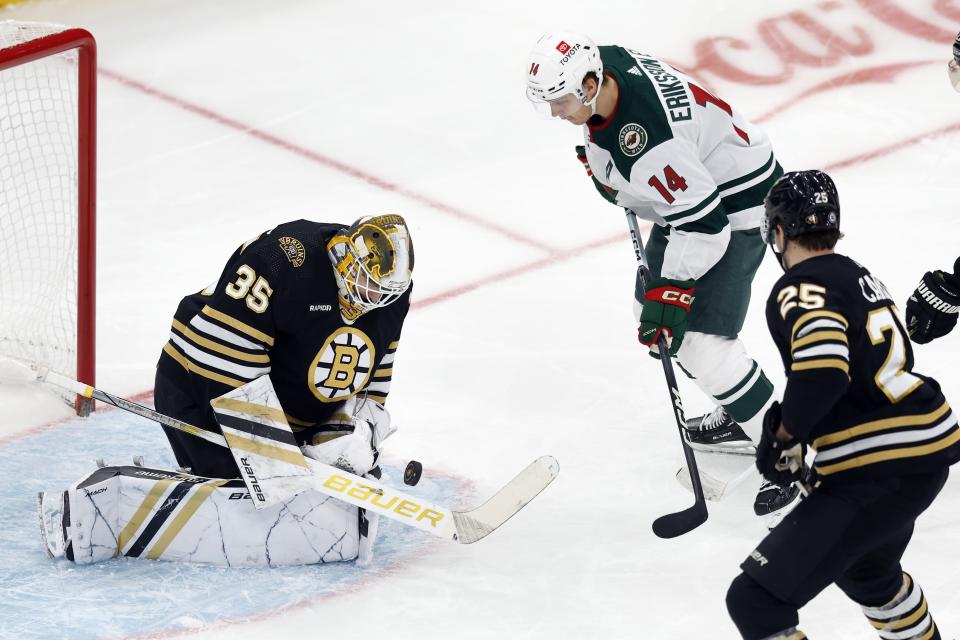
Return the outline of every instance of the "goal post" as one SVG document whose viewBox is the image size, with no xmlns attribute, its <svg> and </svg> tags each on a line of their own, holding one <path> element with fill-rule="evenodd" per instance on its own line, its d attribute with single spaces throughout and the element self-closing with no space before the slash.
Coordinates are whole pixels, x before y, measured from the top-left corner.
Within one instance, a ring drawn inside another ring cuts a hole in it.
<svg viewBox="0 0 960 640">
<path fill-rule="evenodd" d="M 96 43 L 89 31 L 60 25 L 0 20 L 0 356 L 28 361 L 38 367 L 76 373 L 76 379 L 91 385 L 95 384 Z M 70 398 L 78 413 L 85 416 L 93 407 L 89 398 Z"/>
</svg>

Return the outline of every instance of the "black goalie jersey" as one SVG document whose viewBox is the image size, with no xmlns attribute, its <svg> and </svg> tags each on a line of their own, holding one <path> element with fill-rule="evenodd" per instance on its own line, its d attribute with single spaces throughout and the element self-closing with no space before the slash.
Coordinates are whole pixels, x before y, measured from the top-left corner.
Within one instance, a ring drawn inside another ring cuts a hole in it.
<svg viewBox="0 0 960 640">
<path fill-rule="evenodd" d="M 201 292 L 184 297 L 176 311 L 169 337 L 157 366 L 162 373 L 192 395 L 199 406 L 208 406 L 209 400 L 268 373 L 293 430 L 303 439 L 312 433 L 312 426 L 328 421 L 345 400 L 361 392 L 383 404 L 389 390 L 395 352 L 409 304 L 410 290 L 390 305 L 370 311 L 349 325 L 342 319 L 338 299 L 338 288 L 326 245 L 344 227 L 301 220 L 282 224 L 235 250 L 217 282 Z"/>
<path fill-rule="evenodd" d="M 845 480 L 929 471 L 948 465 L 960 458 L 960 432 L 955 415 L 935 380 L 913 371 L 914 360 L 911 346 L 888 290 L 864 268 L 843 255 L 831 254 L 809 258 L 790 269 L 776 284 L 766 306 L 768 326 L 781 355 L 788 376 L 782 404 L 784 428 L 816 450 L 814 468 L 822 480 Z"/>
</svg>

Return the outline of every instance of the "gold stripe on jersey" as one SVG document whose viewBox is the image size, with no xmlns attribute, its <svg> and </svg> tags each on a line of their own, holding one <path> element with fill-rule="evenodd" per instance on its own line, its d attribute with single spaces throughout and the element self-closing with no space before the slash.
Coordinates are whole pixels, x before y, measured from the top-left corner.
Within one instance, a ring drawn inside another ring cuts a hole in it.
<svg viewBox="0 0 960 640">
<path fill-rule="evenodd" d="M 184 337 L 194 344 L 233 358 L 248 362 L 269 364 L 271 358 L 266 354 L 251 354 L 235 349 L 201 336 L 179 321 L 174 318 L 172 326 L 177 331 Z"/>
<path fill-rule="evenodd" d="M 117 552 L 119 555 L 133 538 L 162 495 L 166 493 L 168 489 L 175 481 L 171 479 L 164 479 L 156 482 L 146 496 L 131 518 L 120 532 L 117 539 Z"/>
<path fill-rule="evenodd" d="M 849 365 L 847 361 L 836 358 L 824 358 L 820 359 L 808 360 L 792 363 L 791 367 L 791 371 L 801 371 L 815 369 L 838 369 L 844 372 L 849 378 Z"/>
<path fill-rule="evenodd" d="M 350 431 L 340 431 L 338 432 L 329 432 L 319 433 L 311 437 L 310 444 L 317 445 L 328 442 L 350 433 Z"/>
<path fill-rule="evenodd" d="M 843 315 L 835 312 L 821 309 L 807 312 L 800 316 L 794 323 L 791 333 L 791 343 L 793 342 L 798 331 L 806 324 L 812 320 L 820 318 L 828 318 L 840 322 L 845 328 L 849 328 L 849 323 Z"/>
<path fill-rule="evenodd" d="M 239 380 L 209 370 L 198 365 L 177 350 L 172 343 L 168 341 L 163 348 L 164 352 L 175 360 L 185 369 L 190 372 L 235 388 L 243 385 L 247 382 Z"/>
<path fill-rule="evenodd" d="M 308 467 L 302 453 L 299 449 L 293 450 L 288 449 L 278 446 L 271 445 L 264 442 L 241 436 L 229 430 L 225 430 L 224 435 L 227 442 L 231 449 L 238 449 L 250 452 L 265 457 L 302 467 Z"/>
<path fill-rule="evenodd" d="M 898 631 L 915 624 L 923 618 L 928 613 L 928 606 L 925 597 L 922 597 L 919 607 L 910 615 L 896 620 L 877 620 L 868 618 L 868 620 L 873 627 L 879 630 Z"/>
<path fill-rule="evenodd" d="M 960 441 L 960 430 L 955 427 L 950 435 L 940 440 L 925 445 L 903 448 L 884 450 L 846 460 L 835 464 L 819 465 L 814 460 L 814 467 L 819 474 L 824 476 L 851 469 L 881 462 L 899 459 L 924 456 L 932 454 L 947 448 Z"/>
<path fill-rule="evenodd" d="M 387 398 L 386 394 L 382 394 L 372 393 L 368 392 L 366 396 L 367 399 L 373 400 L 381 404 L 385 404 L 386 398 Z"/>
<path fill-rule="evenodd" d="M 825 342 L 841 342 L 845 344 L 849 344 L 846 333 L 838 331 L 824 331 L 814 331 L 800 338 L 793 340 L 791 344 L 791 350 L 794 351 L 800 348 L 811 344 Z"/>
<path fill-rule="evenodd" d="M 314 421 L 308 421 L 300 419 L 289 414 L 285 413 L 285 417 L 290 425 L 295 428 L 301 428 L 299 429 L 308 428 L 313 426 L 317 423 Z"/>
<path fill-rule="evenodd" d="M 214 491 L 218 487 L 231 481 L 227 479 L 206 482 L 199 486 L 171 522 L 146 555 L 147 559 L 159 559 L 183 528 L 189 520 Z"/>
<path fill-rule="evenodd" d="M 374 370 L 373 378 L 388 378 L 392 377 L 392 367 L 388 368 L 384 368 Z"/>
<path fill-rule="evenodd" d="M 209 401 L 212 407 L 229 411 L 234 411 L 249 416 L 258 417 L 263 418 L 282 425 L 286 424 L 286 416 L 282 410 L 263 405 L 232 398 L 224 398 L 220 397 Z"/>
<path fill-rule="evenodd" d="M 398 349 L 399 341 L 394 341 L 389 344 L 388 349 L 389 350 L 394 350 Z"/>
<path fill-rule="evenodd" d="M 950 411 L 950 405 L 945 401 L 939 408 L 929 413 L 901 416 L 876 420 L 856 425 L 847 429 L 822 436 L 814 440 L 811 446 L 816 449 L 855 439 L 868 434 L 902 427 L 915 426 L 928 426 L 937 422 Z"/>
<path fill-rule="evenodd" d="M 234 318 L 209 306 L 204 306 L 201 313 L 231 327 L 268 346 L 274 346 L 274 338 L 241 321 Z"/>
</svg>

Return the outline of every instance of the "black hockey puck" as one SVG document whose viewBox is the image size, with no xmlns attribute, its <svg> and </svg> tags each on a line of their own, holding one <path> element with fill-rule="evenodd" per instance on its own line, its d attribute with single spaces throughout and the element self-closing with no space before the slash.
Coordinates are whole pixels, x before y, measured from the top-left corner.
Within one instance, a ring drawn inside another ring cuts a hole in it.
<svg viewBox="0 0 960 640">
<path fill-rule="evenodd" d="M 412 459 L 407 465 L 404 471 L 403 480 L 406 485 L 411 486 L 416 486 L 421 477 L 422 471 L 422 464 Z"/>
</svg>

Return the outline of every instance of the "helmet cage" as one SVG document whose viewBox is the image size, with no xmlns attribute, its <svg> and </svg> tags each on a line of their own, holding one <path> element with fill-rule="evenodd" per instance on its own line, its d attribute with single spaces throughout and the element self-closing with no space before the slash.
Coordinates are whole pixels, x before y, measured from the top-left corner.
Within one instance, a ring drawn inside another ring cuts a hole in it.
<svg viewBox="0 0 960 640">
<path fill-rule="evenodd" d="M 412 244 L 404 221 L 399 215 L 363 218 L 352 225 L 345 233 L 345 251 L 335 267 L 341 281 L 343 297 L 348 305 L 359 315 L 375 309 L 388 306 L 405 293 L 410 286 L 413 263 Z"/>
</svg>

